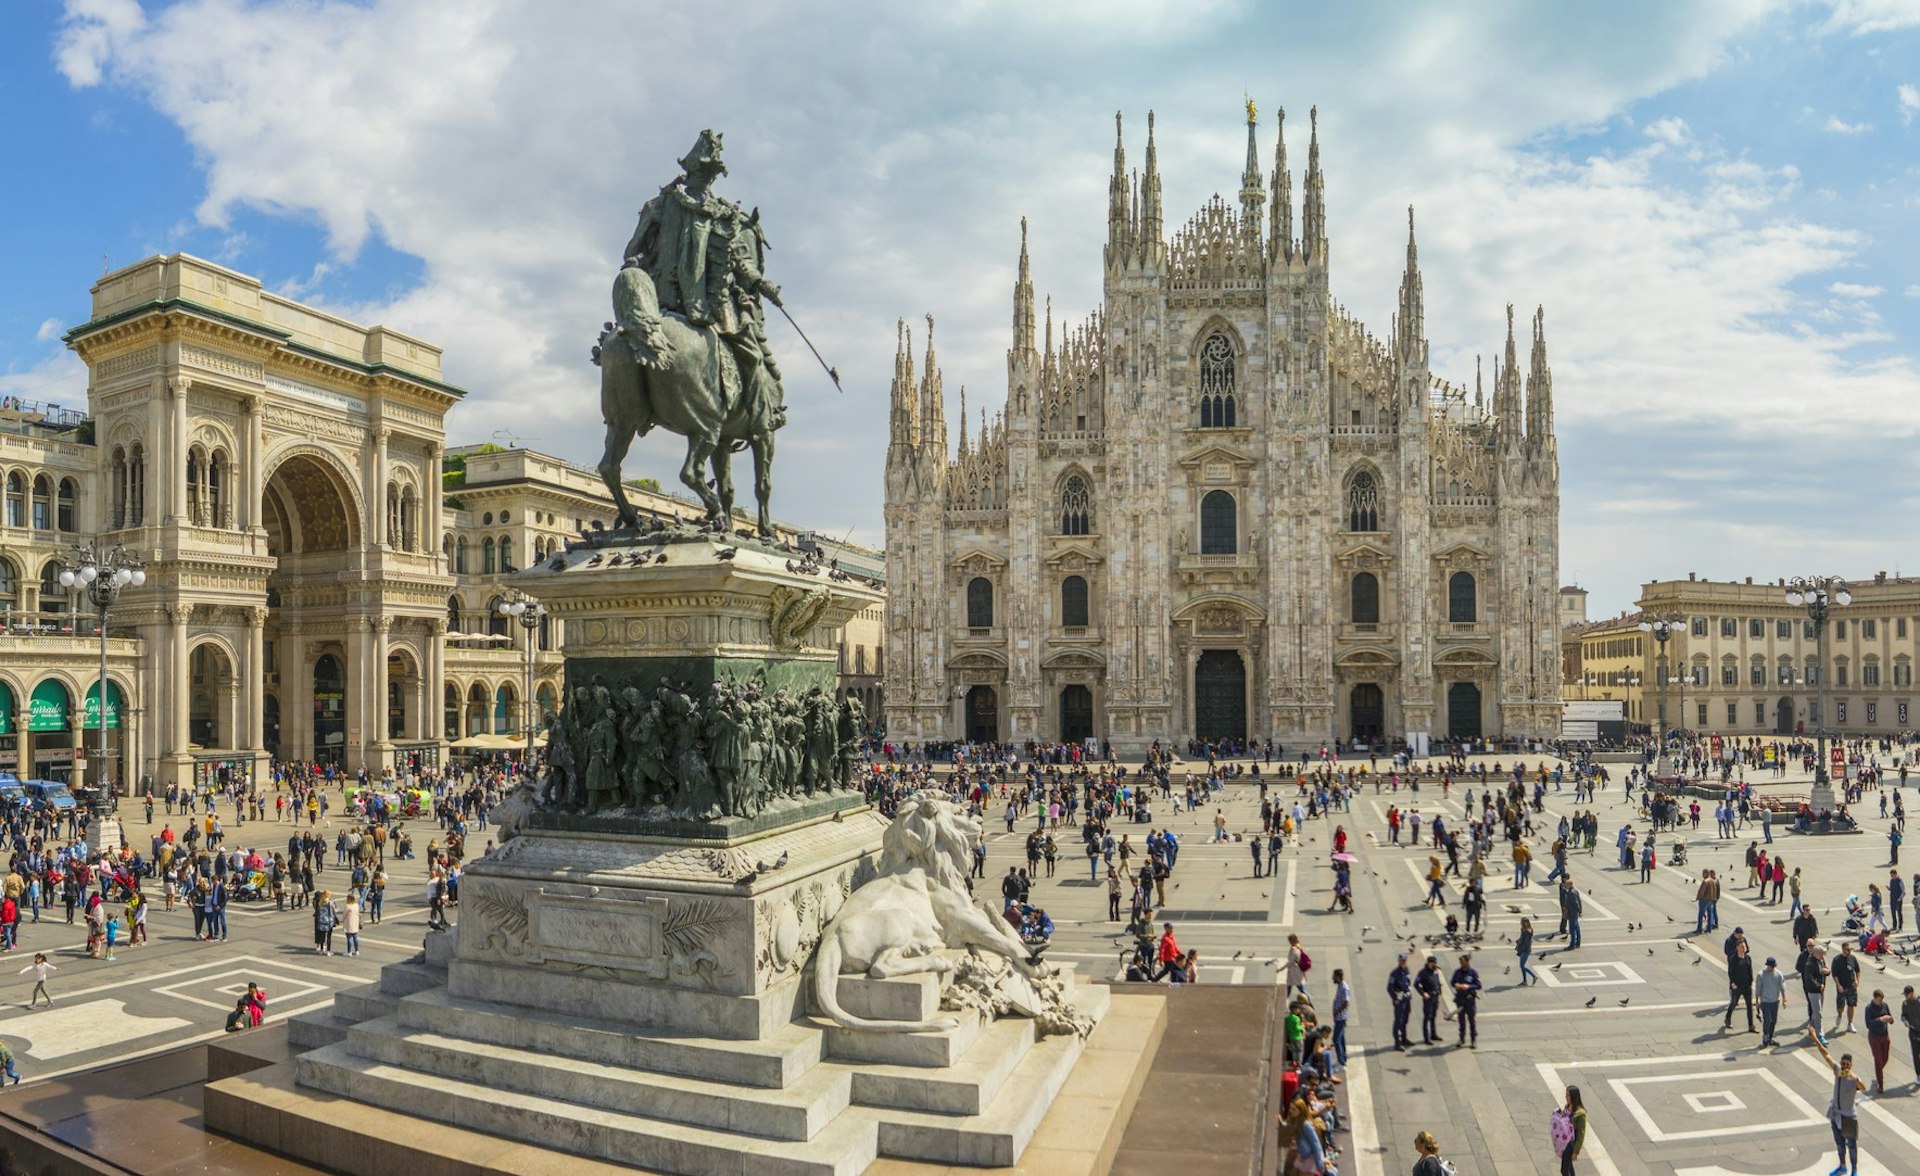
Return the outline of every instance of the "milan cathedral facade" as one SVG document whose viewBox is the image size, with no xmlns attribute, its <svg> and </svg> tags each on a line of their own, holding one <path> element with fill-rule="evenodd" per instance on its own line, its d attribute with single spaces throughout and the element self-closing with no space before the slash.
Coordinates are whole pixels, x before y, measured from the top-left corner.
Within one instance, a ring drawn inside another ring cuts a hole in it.
<svg viewBox="0 0 1920 1176">
<path fill-rule="evenodd" d="M 1050 306 L 1040 332 L 1023 223 L 1004 408 L 969 435 L 962 392 L 957 445 L 951 442 L 930 323 L 918 372 L 910 332 L 902 325 L 892 386 L 886 505 L 888 588 L 885 691 L 888 734 L 904 740 L 1107 741 L 1126 751 L 1160 740 L 1276 738 L 1293 752 L 1331 741 L 1549 736 L 1559 729 L 1558 466 L 1543 313 L 1532 317 L 1529 359 L 1523 369 L 1511 315 L 1488 406 L 1478 372 L 1472 393 L 1431 373 L 1411 215 L 1397 314 L 1386 337 L 1377 337 L 1333 300 L 1316 125 L 1309 145 L 1298 226 L 1282 122 L 1270 175 L 1262 181 L 1250 105 L 1246 165 L 1236 203 L 1216 197 L 1167 238 L 1150 113 L 1143 171 L 1129 173 L 1121 136 L 1110 184 L 1103 309 L 1056 339 Z"/>
</svg>

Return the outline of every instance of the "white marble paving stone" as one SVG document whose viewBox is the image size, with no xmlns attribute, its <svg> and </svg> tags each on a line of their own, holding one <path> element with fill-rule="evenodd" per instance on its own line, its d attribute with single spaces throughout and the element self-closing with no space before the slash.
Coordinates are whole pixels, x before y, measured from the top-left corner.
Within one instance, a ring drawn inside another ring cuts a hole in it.
<svg viewBox="0 0 1920 1176">
<path fill-rule="evenodd" d="M 120 999 L 104 998 L 14 1016 L 0 1021 L 0 1036 L 26 1040 L 26 1044 L 20 1051 L 36 1060 L 47 1061 L 186 1027 L 193 1022 L 181 1018 L 131 1014 Z"/>
</svg>

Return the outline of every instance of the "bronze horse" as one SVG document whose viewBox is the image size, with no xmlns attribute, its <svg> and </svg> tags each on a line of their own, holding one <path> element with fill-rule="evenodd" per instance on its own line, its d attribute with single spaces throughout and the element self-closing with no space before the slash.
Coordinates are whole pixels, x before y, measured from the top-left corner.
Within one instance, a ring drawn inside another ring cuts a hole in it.
<svg viewBox="0 0 1920 1176">
<path fill-rule="evenodd" d="M 756 390 L 757 381 L 744 380 L 728 343 L 711 327 L 695 328 L 679 315 L 661 312 L 652 278 L 631 263 L 616 277 L 613 298 L 616 320 L 602 336 L 593 356 L 601 369 L 601 408 L 606 427 L 605 451 L 597 468 L 618 507 L 620 525 L 637 529 L 641 520 L 625 495 L 620 469 L 633 440 L 657 426 L 687 438 L 687 454 L 678 476 L 706 507 L 708 524 L 724 532 L 730 523 L 734 492 L 730 468 L 731 453 L 745 447 L 752 449 L 759 535 L 773 535 L 769 506 L 775 431 L 784 423 L 781 407 Z M 703 475 L 711 466 L 711 486 Z"/>
</svg>

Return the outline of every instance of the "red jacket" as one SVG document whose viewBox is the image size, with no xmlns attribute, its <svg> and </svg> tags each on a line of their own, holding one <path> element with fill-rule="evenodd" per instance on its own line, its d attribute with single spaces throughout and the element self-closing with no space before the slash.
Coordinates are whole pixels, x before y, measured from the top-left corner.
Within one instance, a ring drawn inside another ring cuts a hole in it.
<svg viewBox="0 0 1920 1176">
<path fill-rule="evenodd" d="M 1158 954 L 1158 961 L 1163 964 L 1170 964 L 1175 962 L 1182 956 L 1174 937 L 1170 931 L 1163 934 L 1159 941 Z"/>
</svg>

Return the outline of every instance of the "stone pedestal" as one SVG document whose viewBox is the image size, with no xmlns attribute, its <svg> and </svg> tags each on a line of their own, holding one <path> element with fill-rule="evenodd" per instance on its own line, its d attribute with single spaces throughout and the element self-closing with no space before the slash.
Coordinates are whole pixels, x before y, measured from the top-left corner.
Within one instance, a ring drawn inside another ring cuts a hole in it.
<svg viewBox="0 0 1920 1176">
<path fill-rule="evenodd" d="M 811 965 L 825 926 L 874 873 L 885 824 L 836 774 L 808 788 L 764 787 L 741 800 L 710 804 L 673 780 L 615 807 L 535 810 L 497 851 L 466 866 L 457 934 L 432 936 L 418 972 L 389 969 L 377 990 L 340 993 L 331 1015 L 301 1024 L 295 1039 L 320 1046 L 293 1062 L 297 1090 L 555 1150 L 673 1173 L 854 1175 L 880 1157 L 999 1167 L 1016 1163 L 1087 1046 L 1077 1033 L 1043 1037 L 1034 1021 L 955 1007 L 935 975 L 839 980 L 839 1003 L 853 1016 L 918 1021 L 952 1018 L 952 1029 L 887 1033 L 845 1029 L 813 1011 Z M 758 682 L 765 693 L 834 690 L 836 629 L 879 594 L 796 553 L 710 534 L 662 534 L 580 546 L 518 577 L 566 626 L 568 700 L 634 687 L 651 700 L 661 688 L 707 698 L 715 682 Z M 210 1088 L 209 1122 L 253 1138 L 290 1124 L 297 1111 Z M 1108 990 L 1071 986 L 1064 996 L 1085 1024 L 1106 1014 Z"/>
</svg>

